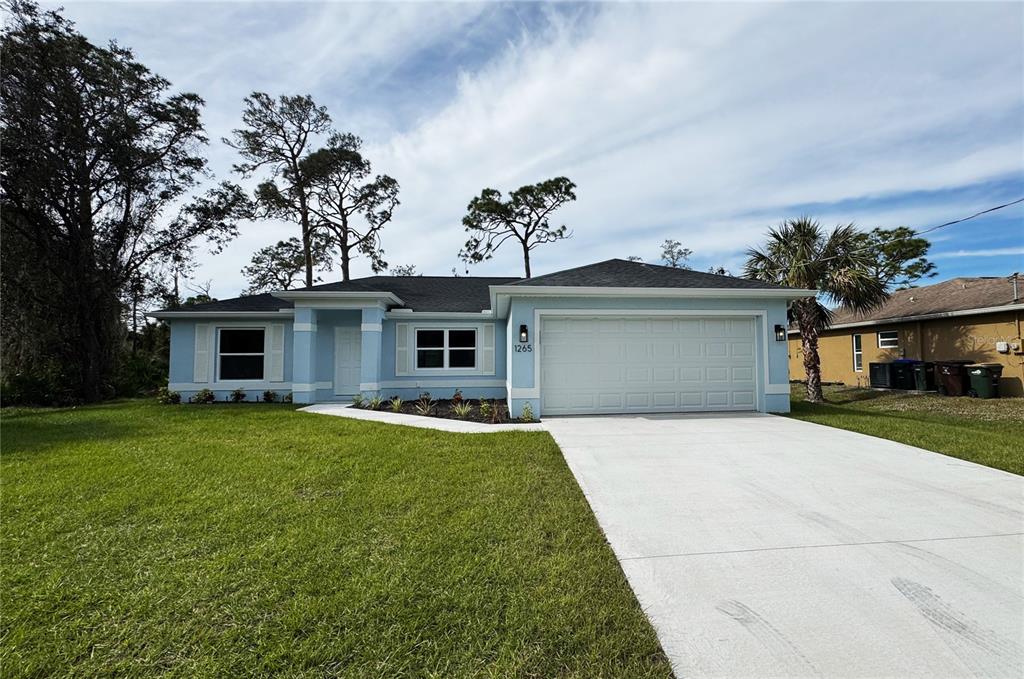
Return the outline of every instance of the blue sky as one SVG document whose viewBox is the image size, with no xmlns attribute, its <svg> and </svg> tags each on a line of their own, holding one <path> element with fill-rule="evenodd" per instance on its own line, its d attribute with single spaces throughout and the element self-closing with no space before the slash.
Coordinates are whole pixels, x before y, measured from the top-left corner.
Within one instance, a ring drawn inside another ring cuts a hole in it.
<svg viewBox="0 0 1024 679">
<path fill-rule="evenodd" d="M 575 233 L 573 240 L 534 251 L 535 274 L 628 254 L 656 262 L 661 241 L 672 237 L 695 251 L 693 266 L 724 265 L 738 272 L 746 248 L 760 243 L 767 228 L 790 216 L 813 215 L 824 223 L 927 228 L 1024 195 L 1024 3 L 699 4 L 309 3 L 70 2 L 64 11 L 95 42 L 116 39 L 177 88 L 204 96 L 211 169 L 226 178 L 236 157 L 218 141 L 238 124 L 242 98 L 250 92 L 308 93 L 330 109 L 336 128 L 361 135 L 376 171 L 391 174 L 402 184 L 402 204 L 383 238 L 387 261 L 415 265 L 424 273 L 449 274 L 465 237 L 460 221 L 469 200 L 487 185 L 505 191 L 563 173 L 578 183 L 578 200 L 558 215 Z M 933 233 L 932 255 L 942 279 L 965 275 L 1003 275 L 1024 269 L 1024 204 Z M 289 223 L 245 224 L 242 236 L 217 258 L 201 253 L 197 279 L 210 281 L 217 297 L 235 296 L 245 285 L 239 272 L 257 248 L 298 233 Z M 521 255 L 509 246 L 488 263 L 471 268 L 478 275 L 520 274 Z M 363 261 L 354 264 L 354 276 L 370 273 Z"/>
</svg>

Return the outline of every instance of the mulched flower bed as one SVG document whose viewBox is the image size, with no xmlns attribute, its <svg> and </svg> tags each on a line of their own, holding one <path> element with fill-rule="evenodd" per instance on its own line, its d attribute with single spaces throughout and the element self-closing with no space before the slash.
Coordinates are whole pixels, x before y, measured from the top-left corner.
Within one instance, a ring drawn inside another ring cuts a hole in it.
<svg viewBox="0 0 1024 679">
<path fill-rule="evenodd" d="M 420 407 L 421 401 L 417 400 L 403 401 L 398 412 L 405 414 L 446 419 L 460 420 L 488 424 L 524 424 L 540 421 L 536 418 L 528 422 L 518 419 L 510 419 L 506 403 L 503 399 L 486 400 L 491 412 L 486 416 L 481 413 L 481 400 L 465 399 L 461 401 L 456 401 L 449 399 L 437 399 L 432 402 L 429 412 L 424 412 Z M 453 407 L 460 403 L 468 404 L 471 409 L 468 414 L 461 416 L 456 413 Z M 385 399 L 376 410 L 383 412 L 397 412 L 392 408 L 391 399 Z M 366 410 L 371 410 L 368 400 L 364 400 L 361 404 L 353 406 Z"/>
</svg>

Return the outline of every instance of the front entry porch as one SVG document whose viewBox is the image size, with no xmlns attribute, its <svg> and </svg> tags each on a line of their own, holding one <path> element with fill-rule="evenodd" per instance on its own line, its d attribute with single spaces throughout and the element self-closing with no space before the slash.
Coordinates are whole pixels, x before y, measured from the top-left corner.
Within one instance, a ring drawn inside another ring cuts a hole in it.
<svg viewBox="0 0 1024 679">
<path fill-rule="evenodd" d="M 357 308 L 316 308 L 296 305 L 294 321 L 293 384 L 293 400 L 298 403 L 310 403 L 346 400 L 356 393 L 372 395 L 379 391 L 378 376 L 380 372 L 382 325 L 385 310 L 383 306 L 365 306 Z"/>
</svg>

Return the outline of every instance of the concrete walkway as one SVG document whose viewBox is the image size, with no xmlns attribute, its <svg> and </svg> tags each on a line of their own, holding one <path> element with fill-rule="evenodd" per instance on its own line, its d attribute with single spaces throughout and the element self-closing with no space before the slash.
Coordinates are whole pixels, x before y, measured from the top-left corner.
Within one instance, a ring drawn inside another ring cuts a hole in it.
<svg viewBox="0 0 1024 679">
<path fill-rule="evenodd" d="M 765 677 L 770 676 L 887 677 L 1021 677 L 1024 621 L 1024 478 L 888 441 L 780 417 L 744 413 L 740 415 L 547 418 L 546 424 L 587 496 L 643 608 L 647 611 L 679 676 Z"/>
<path fill-rule="evenodd" d="M 540 431 L 546 429 L 542 423 L 502 424 L 488 424 L 443 418 L 429 417 L 384 411 L 375 411 L 354 408 L 351 404 L 333 403 L 311 405 L 300 409 L 300 411 L 377 422 L 460 433 L 493 433 L 505 431 Z"/>
</svg>

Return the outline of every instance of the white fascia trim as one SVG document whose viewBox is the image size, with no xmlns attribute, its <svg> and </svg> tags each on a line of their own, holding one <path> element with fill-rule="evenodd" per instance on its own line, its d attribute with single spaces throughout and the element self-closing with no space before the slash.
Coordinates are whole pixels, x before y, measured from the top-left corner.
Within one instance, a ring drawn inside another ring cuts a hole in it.
<svg viewBox="0 0 1024 679">
<path fill-rule="evenodd" d="M 672 287 L 666 288 L 644 287 L 560 286 L 504 286 L 489 286 L 492 293 L 529 297 L 540 296 L 606 296 L 629 297 L 697 297 L 764 298 L 762 297 L 793 299 L 817 296 L 818 290 L 798 289 L 753 288 L 749 289 L 733 288 L 684 288 Z"/>
<path fill-rule="evenodd" d="M 338 291 L 271 291 L 272 295 L 278 298 L 294 302 L 297 306 L 316 307 L 326 301 L 332 302 L 331 308 L 345 308 L 337 305 L 343 303 L 354 308 L 364 306 L 368 303 L 385 306 L 389 304 L 401 305 L 405 303 L 396 295 L 390 292 L 360 292 Z"/>
<path fill-rule="evenodd" d="M 273 319 L 281 316 L 290 317 L 294 315 L 293 309 L 283 309 L 276 311 L 160 311 L 147 313 L 146 317 L 158 319 L 191 318 L 202 318 L 214 320 L 222 318 L 226 319 L 269 318 Z"/>
<path fill-rule="evenodd" d="M 1003 312 L 1024 310 L 1024 304 L 1012 304 L 996 307 L 989 307 L 955 311 L 891 318 L 885 319 L 836 324 L 829 327 L 824 331 L 852 328 L 878 326 L 884 326 L 902 323 L 906 323 L 976 315 L 990 314 Z M 790 335 L 799 335 L 799 330 L 788 330 Z"/>
<path fill-rule="evenodd" d="M 385 313 L 385 318 L 407 319 L 416 320 L 442 320 L 446 319 L 459 320 L 489 320 L 493 318 L 493 313 L 489 310 L 485 310 L 478 312 L 418 312 L 408 309 L 393 309 Z"/>
<path fill-rule="evenodd" d="M 759 382 L 763 387 L 765 395 L 776 393 L 789 393 L 789 384 L 774 384 L 770 382 L 769 342 L 775 341 L 773 332 L 768 329 L 767 310 L 713 310 L 623 309 L 615 310 L 593 309 L 534 309 L 534 323 L 535 341 L 539 347 L 543 340 L 541 332 L 541 316 L 550 316 L 698 316 L 751 317 L 760 318 L 763 332 L 762 350 L 763 380 Z M 540 350 L 534 352 L 534 388 L 513 388 L 508 398 L 540 398 Z M 763 412 L 762 404 L 759 394 L 756 409 Z"/>
<path fill-rule="evenodd" d="M 382 323 L 362 323 L 360 327 L 361 332 L 382 332 Z"/>
<path fill-rule="evenodd" d="M 816 296 L 819 291 L 806 289 L 775 289 L 701 288 L 682 288 L 571 286 L 523 286 L 500 285 L 489 287 L 492 307 L 499 316 L 503 316 L 507 311 L 509 297 L 542 297 L 555 296 L 588 297 L 652 298 L 707 298 L 784 299 L 789 300 Z"/>
</svg>

